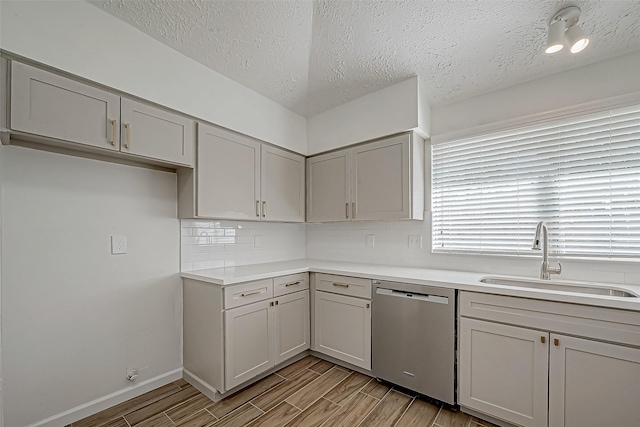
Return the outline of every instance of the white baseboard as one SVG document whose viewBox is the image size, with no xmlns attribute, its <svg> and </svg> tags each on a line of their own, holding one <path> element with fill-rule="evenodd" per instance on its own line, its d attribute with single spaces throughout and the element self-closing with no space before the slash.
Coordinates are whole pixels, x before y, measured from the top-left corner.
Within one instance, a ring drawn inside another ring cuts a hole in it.
<svg viewBox="0 0 640 427">
<path fill-rule="evenodd" d="M 50 417 L 30 425 L 27 427 L 57 427 L 64 426 L 111 407 L 155 389 L 183 377 L 183 368 L 179 368 L 140 383 L 97 399 Z"/>
<path fill-rule="evenodd" d="M 183 378 L 203 394 L 210 399 L 215 402 L 220 401 L 220 395 L 218 391 L 203 380 L 197 376 L 186 369 L 183 369 Z"/>
</svg>

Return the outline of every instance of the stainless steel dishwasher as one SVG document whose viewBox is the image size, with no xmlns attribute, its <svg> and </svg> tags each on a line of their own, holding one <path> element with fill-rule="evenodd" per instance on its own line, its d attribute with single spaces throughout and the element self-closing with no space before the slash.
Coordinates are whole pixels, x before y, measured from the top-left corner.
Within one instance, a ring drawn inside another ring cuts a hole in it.
<svg viewBox="0 0 640 427">
<path fill-rule="evenodd" d="M 455 290 L 450 289 L 381 281 L 373 281 L 374 288 L 372 338 L 372 372 L 378 378 L 393 383 L 449 404 L 455 404 Z"/>
</svg>

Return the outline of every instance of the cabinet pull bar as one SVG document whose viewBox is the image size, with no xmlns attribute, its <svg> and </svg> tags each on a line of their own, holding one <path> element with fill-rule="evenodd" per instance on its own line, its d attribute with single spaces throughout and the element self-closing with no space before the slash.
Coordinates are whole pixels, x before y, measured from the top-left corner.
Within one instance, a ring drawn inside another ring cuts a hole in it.
<svg viewBox="0 0 640 427">
<path fill-rule="evenodd" d="M 276 300 L 275 303 L 276 306 L 279 305 L 279 301 Z"/>
<path fill-rule="evenodd" d="M 262 216 L 265 217 L 266 217 L 267 209 L 267 203 L 268 202 L 264 201 L 262 203 Z"/>
<path fill-rule="evenodd" d="M 559 346 L 559 339 L 555 338 L 554 340 L 554 344 L 555 346 Z"/>
<path fill-rule="evenodd" d="M 300 284 L 300 281 L 296 281 L 296 282 L 289 283 L 284 286 L 287 287 L 298 285 Z"/>
<path fill-rule="evenodd" d="M 262 293 L 261 289 L 253 292 L 245 293 L 241 294 L 241 297 L 245 297 Z"/>
<path fill-rule="evenodd" d="M 125 130 L 125 148 L 128 149 L 130 148 L 130 127 L 131 129 L 130 123 L 126 123 L 124 124 Z"/>
<path fill-rule="evenodd" d="M 544 343 L 542 344 L 546 343 L 546 337 L 542 336 L 541 337 L 541 343 Z"/>
<path fill-rule="evenodd" d="M 256 200 L 256 216 L 259 217 L 260 217 L 260 201 L 258 200 Z"/>
<path fill-rule="evenodd" d="M 367 310 L 369 308 L 370 306 L 370 305 L 368 302 L 366 305 Z"/>
<path fill-rule="evenodd" d="M 352 202 L 352 219 L 355 219 L 356 217 L 356 206 L 355 202 Z"/>
<path fill-rule="evenodd" d="M 112 120 L 111 122 L 112 128 L 112 137 L 110 142 L 112 146 L 115 146 L 116 144 L 117 124 L 117 122 L 116 120 Z"/>
<path fill-rule="evenodd" d="M 270 302 L 270 306 L 274 306 L 274 302 L 272 302 L 274 301 Z"/>
<path fill-rule="evenodd" d="M 347 201 L 345 204 L 345 218 L 349 219 L 349 204 Z"/>
<path fill-rule="evenodd" d="M 332 286 L 347 288 L 350 286 L 348 284 L 336 283 L 338 282 L 332 284 L 334 285 Z"/>
</svg>

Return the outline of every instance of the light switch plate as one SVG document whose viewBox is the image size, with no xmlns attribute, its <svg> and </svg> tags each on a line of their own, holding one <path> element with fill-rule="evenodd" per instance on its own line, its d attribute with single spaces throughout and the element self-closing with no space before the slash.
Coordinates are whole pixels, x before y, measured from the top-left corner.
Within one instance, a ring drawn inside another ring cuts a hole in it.
<svg viewBox="0 0 640 427">
<path fill-rule="evenodd" d="M 255 235 L 254 238 L 254 248 L 257 249 L 262 247 L 262 236 L 260 235 Z"/>
<path fill-rule="evenodd" d="M 116 254 L 127 254 L 127 240 L 126 236 L 122 235 L 112 235 L 111 238 L 111 253 L 115 255 Z"/>
<path fill-rule="evenodd" d="M 373 234 L 368 234 L 366 237 L 366 246 L 372 248 L 375 246 L 375 235 Z"/>
<path fill-rule="evenodd" d="M 422 247 L 422 236 L 420 235 L 409 235 L 408 238 L 408 248 L 411 249 L 421 249 Z"/>
</svg>

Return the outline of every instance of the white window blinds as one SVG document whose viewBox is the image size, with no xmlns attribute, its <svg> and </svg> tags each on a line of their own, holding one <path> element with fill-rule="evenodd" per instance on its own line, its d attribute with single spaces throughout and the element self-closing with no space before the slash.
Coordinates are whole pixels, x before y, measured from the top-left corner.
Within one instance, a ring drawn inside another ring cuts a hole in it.
<svg viewBox="0 0 640 427">
<path fill-rule="evenodd" d="M 434 252 L 504 254 L 530 254 L 536 223 L 542 219 L 548 224 L 550 250 L 559 255 L 585 257 L 640 257 L 640 105 L 535 125 L 498 133 L 433 145 L 432 150 L 432 219 Z"/>
</svg>

